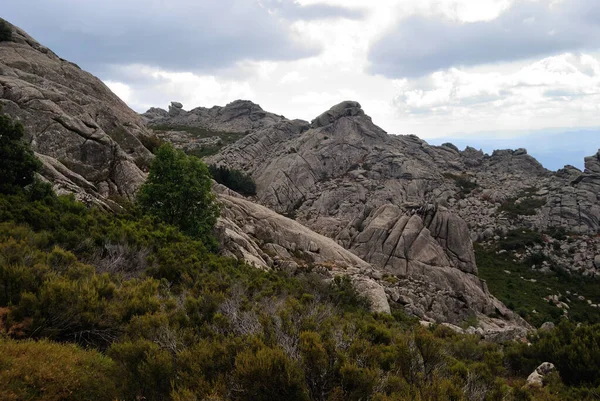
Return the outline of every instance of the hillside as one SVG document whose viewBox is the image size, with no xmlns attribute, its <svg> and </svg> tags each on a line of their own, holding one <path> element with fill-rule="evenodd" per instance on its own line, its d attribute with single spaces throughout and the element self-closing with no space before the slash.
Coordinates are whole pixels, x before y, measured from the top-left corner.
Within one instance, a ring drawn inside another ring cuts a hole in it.
<svg viewBox="0 0 600 401">
<path fill-rule="evenodd" d="M 17 27 L 9 25 L 0 42 L 0 205 L 0 384 L 0 400 L 169 400 L 256 401 L 553 400 L 594 400 L 600 388 L 599 327 L 595 313 L 600 299 L 595 286 L 600 154 L 587 159 L 585 172 L 569 168 L 555 174 L 546 170 L 523 150 L 495 152 L 490 156 L 469 148 L 462 152 L 450 144 L 435 148 L 414 136 L 391 136 L 376 126 L 357 102 L 341 102 L 309 123 L 271 114 L 249 101 L 187 112 L 175 102 L 169 111 L 153 109 L 139 117 L 99 80 L 45 48 Z M 256 182 L 256 196 L 245 197 L 212 180 L 207 164 L 188 154 L 212 146 L 205 162 L 248 173 Z M 546 295 L 545 308 L 530 311 Z"/>
<path fill-rule="evenodd" d="M 310 122 L 291 120 L 255 122 L 260 128 L 248 131 L 243 138 L 206 158 L 207 163 L 240 170 L 252 176 L 257 186 L 256 200 L 263 205 L 293 218 L 316 231 L 333 239 L 365 260 L 392 275 L 411 276 L 407 269 L 412 260 L 431 264 L 431 260 L 412 255 L 398 245 L 406 221 L 403 216 L 419 215 L 450 258 L 467 273 L 476 272 L 475 262 L 468 266 L 473 257 L 464 252 L 467 237 L 480 244 L 480 253 L 500 255 L 510 251 L 509 265 L 514 263 L 514 270 L 534 268 L 532 280 L 522 283 L 540 296 L 517 306 L 523 315 L 541 325 L 540 316 L 533 316 L 555 296 L 566 297 L 565 290 L 578 294 L 568 302 L 576 315 L 600 318 L 597 305 L 600 300 L 596 291 L 583 290 L 575 277 L 572 286 L 542 285 L 536 281 L 565 271 L 591 278 L 590 289 L 596 282 L 599 240 L 596 236 L 600 214 L 598 196 L 598 155 L 586 159 L 586 170 L 582 172 L 569 166 L 555 173 L 547 170 L 524 150 L 498 150 L 489 155 L 468 147 L 462 152 L 450 143 L 432 147 L 417 137 L 389 135 L 374 124 L 357 102 L 344 102 Z M 432 302 L 421 294 L 413 292 L 404 303 L 422 314 Z M 438 212 L 440 216 L 453 216 L 446 232 L 439 231 Z M 558 301 L 552 310 L 552 315 L 569 313 Z M 486 266 L 485 278 L 492 278 L 495 273 L 492 266 Z M 249 116 L 237 113 L 242 127 Z M 426 274 L 425 282 L 441 282 Z M 541 232 L 533 237 L 522 230 Z M 498 293 L 507 294 L 501 284 Z M 582 296 L 586 299 L 583 304 L 576 301 Z M 170 141 L 173 136 L 165 135 L 162 139 Z M 403 292 L 410 286 L 402 282 Z M 417 279 L 418 287 L 427 286 Z M 503 296 L 504 302 L 510 302 L 510 297 Z"/>
</svg>

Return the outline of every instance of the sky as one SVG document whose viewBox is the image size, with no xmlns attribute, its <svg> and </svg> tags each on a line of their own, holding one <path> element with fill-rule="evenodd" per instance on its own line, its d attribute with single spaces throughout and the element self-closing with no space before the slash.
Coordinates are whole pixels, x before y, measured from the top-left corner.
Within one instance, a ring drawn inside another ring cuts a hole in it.
<svg viewBox="0 0 600 401">
<path fill-rule="evenodd" d="M 583 168 L 582 155 L 593 155 L 600 146 L 600 14 L 600 0 L 164 0 L 30 0 L 3 3 L 0 16 L 20 27 L 61 56 L 98 76 L 131 107 L 140 113 L 151 107 L 167 108 L 171 101 L 180 101 L 187 110 L 200 106 L 224 105 L 236 99 L 251 99 L 264 109 L 291 118 L 310 120 L 343 100 L 358 100 L 372 120 L 391 134 L 415 134 L 431 143 L 451 142 L 470 145 L 486 150 L 498 147 L 516 148 L 525 146 L 549 168 L 556 169 L 567 163 Z"/>
</svg>

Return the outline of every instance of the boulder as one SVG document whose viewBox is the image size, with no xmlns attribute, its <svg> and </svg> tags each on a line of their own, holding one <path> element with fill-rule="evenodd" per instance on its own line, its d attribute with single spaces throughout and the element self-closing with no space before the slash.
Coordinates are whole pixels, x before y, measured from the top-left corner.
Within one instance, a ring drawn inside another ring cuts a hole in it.
<svg viewBox="0 0 600 401">
<path fill-rule="evenodd" d="M 551 331 L 555 328 L 555 324 L 552 322 L 544 322 L 539 329 L 539 331 Z"/>
<path fill-rule="evenodd" d="M 535 371 L 531 373 L 529 377 L 527 378 L 526 387 L 543 387 L 545 377 L 552 373 L 556 370 L 555 366 L 551 363 L 545 362 L 539 366 Z"/>
</svg>

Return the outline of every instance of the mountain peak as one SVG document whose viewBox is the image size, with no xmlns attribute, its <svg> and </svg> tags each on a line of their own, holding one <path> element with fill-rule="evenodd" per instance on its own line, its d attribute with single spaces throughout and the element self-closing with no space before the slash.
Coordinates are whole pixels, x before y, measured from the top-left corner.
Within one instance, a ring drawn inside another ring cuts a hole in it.
<svg viewBox="0 0 600 401">
<path fill-rule="evenodd" d="M 326 126 L 334 122 L 343 117 L 350 116 L 361 116 L 365 115 L 359 103 L 355 101 L 344 101 L 334 106 L 327 111 L 316 118 L 311 122 L 312 128 L 317 128 L 321 127 Z"/>
</svg>

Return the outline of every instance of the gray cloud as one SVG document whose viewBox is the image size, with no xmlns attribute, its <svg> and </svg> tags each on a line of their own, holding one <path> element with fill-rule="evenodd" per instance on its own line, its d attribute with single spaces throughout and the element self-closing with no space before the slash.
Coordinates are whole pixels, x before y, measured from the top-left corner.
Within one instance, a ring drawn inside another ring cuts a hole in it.
<svg viewBox="0 0 600 401">
<path fill-rule="evenodd" d="M 446 19 L 441 16 L 427 16 L 415 15 L 404 19 L 390 32 L 372 46 L 369 54 L 370 72 L 392 78 L 417 77 L 452 67 L 470 66 L 527 59 L 570 51 L 595 50 L 600 48 L 597 38 L 600 33 L 600 2 L 593 0 L 566 0 L 551 7 L 546 2 L 518 2 L 494 20 L 469 23 L 462 23 Z"/>
<path fill-rule="evenodd" d="M 80 64 L 85 68 L 97 73 L 105 70 L 106 65 L 139 63 L 176 71 L 211 71 L 230 66 L 239 60 L 294 60 L 318 54 L 319 48 L 293 40 L 289 25 L 291 20 L 339 17 L 353 18 L 358 16 L 350 11 L 331 7 L 301 7 L 291 0 L 263 6 L 254 0 L 175 0 L 166 2 L 155 0 L 53 0 L 10 1 L 2 6 L 2 17 L 26 30 L 37 39 L 63 57 Z"/>
<path fill-rule="evenodd" d="M 337 18 L 342 18 L 356 20 L 364 18 L 365 14 L 363 10 L 350 9 L 333 6 L 325 4 L 316 4 L 303 6 L 292 0 L 283 1 L 275 0 L 263 0 L 263 5 L 264 3 L 284 17 L 294 20 L 315 20 Z"/>
</svg>

